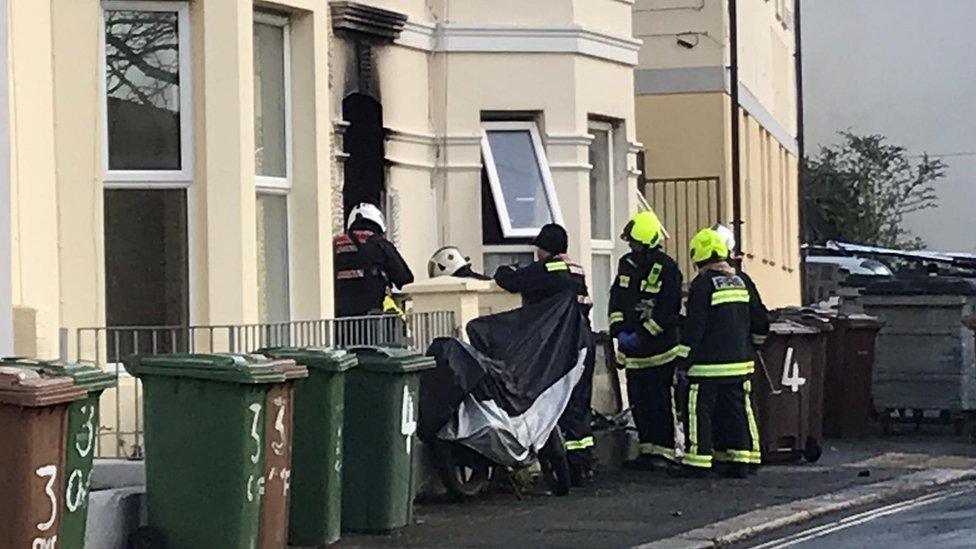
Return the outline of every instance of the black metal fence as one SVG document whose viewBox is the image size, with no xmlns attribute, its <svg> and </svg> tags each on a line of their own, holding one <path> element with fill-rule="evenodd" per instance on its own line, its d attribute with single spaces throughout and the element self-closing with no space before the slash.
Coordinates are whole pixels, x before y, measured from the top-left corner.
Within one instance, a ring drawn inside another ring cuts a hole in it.
<svg viewBox="0 0 976 549">
<path fill-rule="evenodd" d="M 103 457 L 142 458 L 142 390 L 139 381 L 129 376 L 121 365 L 132 354 L 208 353 L 251 353 L 263 348 L 285 346 L 308 347 L 401 346 L 424 352 L 434 338 L 457 336 L 458 330 L 453 312 L 424 312 L 403 315 L 384 315 L 265 324 L 198 326 L 149 326 L 81 328 L 77 330 L 76 357 L 81 362 L 92 364 L 117 375 L 118 387 L 102 396 L 101 419 L 96 456 Z"/>
</svg>

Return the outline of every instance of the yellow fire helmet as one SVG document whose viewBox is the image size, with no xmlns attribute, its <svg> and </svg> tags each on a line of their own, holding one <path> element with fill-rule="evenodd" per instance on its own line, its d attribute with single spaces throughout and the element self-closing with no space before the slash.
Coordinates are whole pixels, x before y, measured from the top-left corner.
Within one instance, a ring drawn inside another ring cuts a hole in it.
<svg viewBox="0 0 976 549">
<path fill-rule="evenodd" d="M 729 258 L 730 252 L 725 240 L 719 232 L 711 228 L 704 228 L 693 237 L 690 243 L 690 250 L 691 258 L 696 264 L 712 260 L 724 260 Z"/>
<path fill-rule="evenodd" d="M 654 248 L 661 244 L 663 237 L 663 229 L 661 221 L 653 211 L 641 211 L 634 216 L 629 224 L 629 230 L 627 233 L 629 239 Z"/>
</svg>

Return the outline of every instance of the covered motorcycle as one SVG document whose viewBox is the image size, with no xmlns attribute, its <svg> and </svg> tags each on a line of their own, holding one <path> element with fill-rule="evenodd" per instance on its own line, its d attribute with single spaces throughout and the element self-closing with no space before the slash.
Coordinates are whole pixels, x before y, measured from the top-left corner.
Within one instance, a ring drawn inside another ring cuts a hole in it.
<svg viewBox="0 0 976 549">
<path fill-rule="evenodd" d="M 524 466 L 532 462 L 546 446 L 555 430 L 558 439 L 557 422 L 568 404 L 574 388 L 582 376 L 592 335 L 574 296 L 566 295 L 554 297 L 542 303 L 476 319 L 468 323 L 467 332 L 470 344 L 454 338 L 441 338 L 434 341 L 427 352 L 437 360 L 437 367 L 425 374 L 421 381 L 419 435 L 426 443 L 449 442 L 472 450 L 492 463 L 512 467 Z M 565 460 L 565 453 L 559 442 L 559 450 Z"/>
</svg>

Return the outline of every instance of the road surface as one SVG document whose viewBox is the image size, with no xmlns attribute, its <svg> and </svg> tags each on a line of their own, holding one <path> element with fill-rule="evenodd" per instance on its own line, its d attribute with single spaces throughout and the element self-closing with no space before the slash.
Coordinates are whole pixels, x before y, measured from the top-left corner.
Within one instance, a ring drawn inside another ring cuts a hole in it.
<svg viewBox="0 0 976 549">
<path fill-rule="evenodd" d="M 943 549 L 976 547 L 976 483 L 966 483 L 904 501 L 887 505 L 840 518 L 834 517 L 786 534 L 780 534 L 771 539 L 744 544 L 752 549 L 808 549 L 826 547 L 841 549 L 857 549 L 879 547 L 886 549 L 916 549 L 929 547 Z"/>
</svg>

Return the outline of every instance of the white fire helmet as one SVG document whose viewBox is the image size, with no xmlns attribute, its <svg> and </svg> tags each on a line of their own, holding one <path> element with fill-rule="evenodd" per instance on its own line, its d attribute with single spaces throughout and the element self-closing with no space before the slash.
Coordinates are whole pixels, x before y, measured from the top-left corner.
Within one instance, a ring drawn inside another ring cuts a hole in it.
<svg viewBox="0 0 976 549">
<path fill-rule="evenodd" d="M 717 224 L 712 227 L 720 236 L 728 249 L 730 254 L 734 255 L 734 251 L 736 247 L 735 235 L 732 229 L 722 224 Z"/>
<path fill-rule="evenodd" d="M 433 278 L 447 276 L 451 276 L 460 269 L 471 264 L 470 258 L 464 256 L 460 249 L 454 246 L 445 246 L 436 251 L 429 260 L 428 265 L 428 277 Z"/>
<path fill-rule="evenodd" d="M 355 221 L 361 218 L 371 221 L 378 225 L 382 232 L 386 233 L 386 226 L 383 214 L 377 206 L 369 203 L 359 203 L 350 211 L 346 228 L 349 229 Z"/>
</svg>

